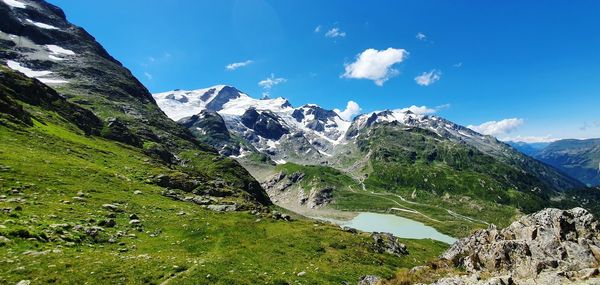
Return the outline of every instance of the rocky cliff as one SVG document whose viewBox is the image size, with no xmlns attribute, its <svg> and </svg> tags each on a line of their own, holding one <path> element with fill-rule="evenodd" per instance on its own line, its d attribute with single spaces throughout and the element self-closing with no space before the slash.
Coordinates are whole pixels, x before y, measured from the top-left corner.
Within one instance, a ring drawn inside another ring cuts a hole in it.
<svg viewBox="0 0 600 285">
<path fill-rule="evenodd" d="M 600 224 L 594 216 L 582 208 L 575 208 L 568 210 L 549 208 L 530 215 L 525 216 L 503 229 L 498 229 L 493 226 L 484 230 L 480 230 L 468 237 L 458 241 L 441 256 L 445 259 L 451 261 L 454 266 L 463 268 L 470 274 L 465 276 L 445 278 L 433 284 L 568 284 L 572 283 L 593 284 L 600 284 L 600 279 L 596 278 L 600 261 Z M 485 276 L 492 276 L 488 280 Z"/>
</svg>

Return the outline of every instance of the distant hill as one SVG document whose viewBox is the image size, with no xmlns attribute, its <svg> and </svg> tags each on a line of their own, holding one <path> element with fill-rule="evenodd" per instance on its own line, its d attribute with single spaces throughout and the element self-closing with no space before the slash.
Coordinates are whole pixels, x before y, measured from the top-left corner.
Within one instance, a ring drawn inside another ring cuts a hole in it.
<svg viewBox="0 0 600 285">
<path fill-rule="evenodd" d="M 506 143 L 524 154 L 531 156 L 534 156 L 550 144 L 550 142 L 528 143 L 526 142 L 508 141 Z"/>
<path fill-rule="evenodd" d="M 584 140 L 568 139 L 553 142 L 533 156 L 539 160 L 556 167 L 571 176 L 590 186 L 595 186 L 600 185 L 600 139 L 588 139 Z"/>
</svg>

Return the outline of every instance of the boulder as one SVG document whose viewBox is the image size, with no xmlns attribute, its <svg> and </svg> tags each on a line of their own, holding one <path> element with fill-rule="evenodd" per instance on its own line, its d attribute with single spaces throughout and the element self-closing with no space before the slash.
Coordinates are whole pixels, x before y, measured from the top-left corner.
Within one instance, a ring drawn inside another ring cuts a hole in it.
<svg viewBox="0 0 600 285">
<path fill-rule="evenodd" d="M 220 205 L 209 205 L 208 204 L 207 209 L 214 211 L 221 212 L 226 212 L 235 211 L 237 210 L 237 206 L 235 205 L 229 205 L 224 204 Z"/>
<path fill-rule="evenodd" d="M 102 207 L 108 210 L 116 212 L 121 210 L 116 205 L 112 204 L 111 204 L 103 204 Z"/>
<path fill-rule="evenodd" d="M 400 256 L 407 255 L 408 251 L 406 245 L 399 242 L 397 237 L 389 233 L 384 233 L 374 232 L 370 235 L 373 238 L 376 251 L 381 253 L 386 252 L 393 255 Z"/>
<path fill-rule="evenodd" d="M 359 278 L 358 285 L 378 285 L 381 280 L 382 279 L 377 276 L 371 275 L 364 275 L 366 276 L 362 276 Z"/>
</svg>

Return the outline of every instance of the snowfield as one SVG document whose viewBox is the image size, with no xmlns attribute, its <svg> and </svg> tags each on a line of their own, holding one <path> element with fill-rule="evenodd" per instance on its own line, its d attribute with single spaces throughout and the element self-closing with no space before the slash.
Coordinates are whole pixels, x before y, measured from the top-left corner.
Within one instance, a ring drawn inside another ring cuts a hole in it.
<svg viewBox="0 0 600 285">
<path fill-rule="evenodd" d="M 19 1 L 15 0 L 3 0 L 3 2 L 9 6 L 16 8 L 25 9 L 27 5 Z"/>
<path fill-rule="evenodd" d="M 60 29 L 54 26 L 43 23 L 32 21 L 34 20 L 26 19 L 27 22 L 36 26 L 43 29 L 55 30 L 59 30 Z"/>
</svg>

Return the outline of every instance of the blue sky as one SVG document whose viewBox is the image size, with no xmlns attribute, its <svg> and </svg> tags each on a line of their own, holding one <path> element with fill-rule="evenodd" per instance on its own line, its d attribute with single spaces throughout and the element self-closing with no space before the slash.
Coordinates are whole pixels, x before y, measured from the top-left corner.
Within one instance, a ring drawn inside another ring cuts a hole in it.
<svg viewBox="0 0 600 285">
<path fill-rule="evenodd" d="M 503 138 L 516 137 L 523 139 L 600 137 L 600 1 L 288 1 L 240 0 L 236 1 L 156 0 L 101 1 L 49 0 L 64 9 L 70 21 L 85 28 L 116 58 L 128 68 L 153 92 L 181 89 L 197 89 L 219 84 L 229 84 L 257 98 L 268 92 L 271 97 L 284 96 L 295 106 L 314 102 L 329 109 L 344 109 L 349 101 L 355 101 L 364 112 L 424 105 L 430 111 L 454 121 Z M 231 63 L 243 63 L 233 70 L 225 68 Z M 425 73 L 419 82 L 414 78 Z"/>
</svg>

